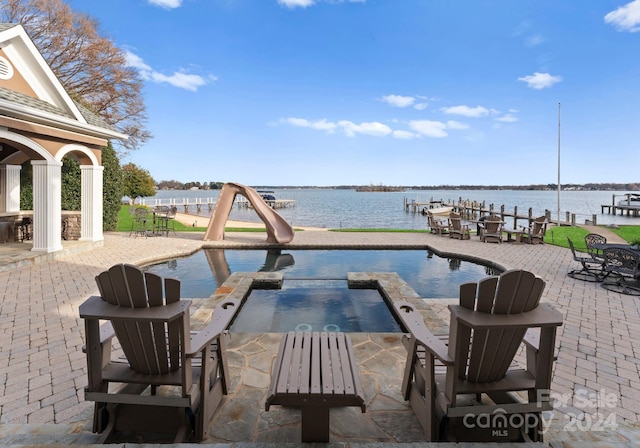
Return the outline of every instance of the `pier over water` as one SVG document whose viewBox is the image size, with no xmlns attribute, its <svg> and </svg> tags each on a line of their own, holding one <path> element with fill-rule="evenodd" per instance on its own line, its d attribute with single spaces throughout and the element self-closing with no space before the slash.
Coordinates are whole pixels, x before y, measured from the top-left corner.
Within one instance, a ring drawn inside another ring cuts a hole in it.
<svg viewBox="0 0 640 448">
<path fill-rule="evenodd" d="M 405 196 L 404 203 L 405 212 L 420 213 L 424 214 L 437 203 L 437 207 L 452 207 L 454 212 L 459 213 L 463 219 L 471 221 L 479 219 L 484 216 L 493 214 L 499 216 L 504 222 L 508 218 L 513 221 L 513 228 L 518 227 L 518 221 L 525 221 L 527 226 L 532 222 L 540 215 L 534 215 L 532 207 L 527 209 L 526 213 L 519 212 L 517 206 L 514 206 L 512 211 L 506 209 L 505 205 L 501 205 L 497 207 L 492 203 L 487 206 L 486 201 L 479 202 L 460 198 L 456 201 L 452 200 L 436 199 L 431 198 L 429 202 L 419 202 L 415 200 L 408 200 Z M 568 211 L 563 215 L 565 219 L 558 221 L 557 217 L 554 219 L 552 212 L 548 209 L 543 211 L 548 223 L 563 226 L 576 226 L 576 215 Z M 597 215 L 594 214 L 588 224 L 597 225 Z"/>
</svg>

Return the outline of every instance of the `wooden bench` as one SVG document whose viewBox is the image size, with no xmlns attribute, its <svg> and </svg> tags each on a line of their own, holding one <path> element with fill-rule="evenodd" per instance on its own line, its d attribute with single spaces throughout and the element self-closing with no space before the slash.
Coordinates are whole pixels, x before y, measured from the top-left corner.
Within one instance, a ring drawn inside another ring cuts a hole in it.
<svg viewBox="0 0 640 448">
<path fill-rule="evenodd" d="M 329 442 L 329 407 L 359 406 L 364 414 L 366 407 L 350 339 L 347 334 L 339 332 L 289 332 L 283 336 L 275 362 L 265 405 L 267 412 L 271 405 L 300 407 L 302 415 L 302 442 Z"/>
</svg>

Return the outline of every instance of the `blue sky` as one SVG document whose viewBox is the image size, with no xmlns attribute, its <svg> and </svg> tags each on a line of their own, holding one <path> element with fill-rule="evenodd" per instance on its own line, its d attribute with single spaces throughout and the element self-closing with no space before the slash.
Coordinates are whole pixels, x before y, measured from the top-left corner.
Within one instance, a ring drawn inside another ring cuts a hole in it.
<svg viewBox="0 0 640 448">
<path fill-rule="evenodd" d="M 530 0 L 228 0 L 68 0 L 74 10 L 88 13 L 99 21 L 102 31 L 124 50 L 144 81 L 149 129 L 155 137 L 125 160 L 147 169 L 156 180 L 230 181 L 253 185 L 307 185 L 382 184 L 389 185 L 530 184 L 557 182 L 558 120 L 560 103 L 561 183 L 640 182 L 640 1 Z"/>
</svg>

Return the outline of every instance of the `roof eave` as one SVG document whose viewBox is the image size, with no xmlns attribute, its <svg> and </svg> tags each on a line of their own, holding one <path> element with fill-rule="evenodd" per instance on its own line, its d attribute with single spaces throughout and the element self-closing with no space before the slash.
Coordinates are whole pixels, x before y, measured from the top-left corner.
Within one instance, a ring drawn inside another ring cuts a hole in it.
<svg viewBox="0 0 640 448">
<path fill-rule="evenodd" d="M 78 122 L 77 120 L 65 117 L 22 105 L 18 105 L 12 102 L 0 98 L 0 113 L 4 113 L 12 117 L 34 122 L 71 131 L 108 139 L 114 139 L 127 140 L 128 136 L 117 131 L 85 123 Z"/>
</svg>

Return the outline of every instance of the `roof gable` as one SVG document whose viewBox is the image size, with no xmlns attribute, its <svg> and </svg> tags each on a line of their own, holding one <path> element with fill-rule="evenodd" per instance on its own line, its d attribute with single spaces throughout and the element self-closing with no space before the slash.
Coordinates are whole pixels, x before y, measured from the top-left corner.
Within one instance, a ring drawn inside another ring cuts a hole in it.
<svg viewBox="0 0 640 448">
<path fill-rule="evenodd" d="M 86 120 L 74 102 L 67 93 L 21 25 L 13 24 L 0 24 L 0 47 L 13 69 L 26 84 L 28 89 L 23 86 L 18 91 L 26 95 L 32 96 L 61 110 L 66 114 L 81 123 L 86 123 Z M 16 84 L 21 81 L 16 80 Z"/>
<path fill-rule="evenodd" d="M 127 135 L 121 133 L 113 126 L 105 122 L 102 118 L 71 98 L 31 40 L 22 26 L 18 24 L 0 24 L 0 115 L 41 125 L 48 126 L 104 139 L 128 139 Z"/>
</svg>

